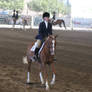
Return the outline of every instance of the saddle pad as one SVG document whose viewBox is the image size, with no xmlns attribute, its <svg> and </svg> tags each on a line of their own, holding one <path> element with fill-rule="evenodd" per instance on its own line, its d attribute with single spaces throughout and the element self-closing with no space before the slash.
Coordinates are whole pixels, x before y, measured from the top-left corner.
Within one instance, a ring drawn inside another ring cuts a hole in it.
<svg viewBox="0 0 92 92">
<path fill-rule="evenodd" d="M 39 55 L 42 50 L 44 46 L 45 42 L 44 42 L 41 47 L 38 53 Z"/>
</svg>

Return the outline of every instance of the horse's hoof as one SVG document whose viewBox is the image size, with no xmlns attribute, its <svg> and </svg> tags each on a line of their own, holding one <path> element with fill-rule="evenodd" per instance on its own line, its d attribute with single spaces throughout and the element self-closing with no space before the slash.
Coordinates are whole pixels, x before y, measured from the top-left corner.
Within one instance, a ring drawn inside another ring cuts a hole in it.
<svg viewBox="0 0 92 92">
<path fill-rule="evenodd" d="M 27 85 L 31 84 L 31 82 L 26 82 Z"/>
<path fill-rule="evenodd" d="M 49 86 L 45 88 L 47 89 L 46 90 L 48 91 L 49 90 Z"/>
<path fill-rule="evenodd" d="M 28 79 L 26 83 L 27 84 L 31 84 L 31 83 Z"/>
<path fill-rule="evenodd" d="M 54 85 L 55 83 L 56 82 L 52 81 L 51 80 L 50 85 Z"/>
</svg>

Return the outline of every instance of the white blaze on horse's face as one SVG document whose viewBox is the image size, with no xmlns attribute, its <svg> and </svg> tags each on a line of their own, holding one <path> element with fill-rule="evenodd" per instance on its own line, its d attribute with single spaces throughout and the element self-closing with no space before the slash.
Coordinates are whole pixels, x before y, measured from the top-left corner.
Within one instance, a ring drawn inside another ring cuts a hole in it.
<svg viewBox="0 0 92 92">
<path fill-rule="evenodd" d="M 52 43 L 52 55 L 56 54 L 54 53 L 55 51 L 55 40 L 53 38 Z"/>
</svg>

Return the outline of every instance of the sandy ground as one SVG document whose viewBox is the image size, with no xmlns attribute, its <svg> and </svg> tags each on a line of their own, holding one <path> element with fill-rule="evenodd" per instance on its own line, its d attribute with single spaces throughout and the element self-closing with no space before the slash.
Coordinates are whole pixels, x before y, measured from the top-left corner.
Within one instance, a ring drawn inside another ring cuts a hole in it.
<svg viewBox="0 0 92 92">
<path fill-rule="evenodd" d="M 92 32 L 79 32 L 67 31 L 65 32 L 61 30 L 54 30 L 53 34 L 58 34 L 57 43 L 57 62 L 55 63 L 56 73 L 56 82 L 54 86 L 51 86 L 49 92 L 92 92 Z M 26 32 L 20 29 L 14 29 L 16 30 L 8 29 L 0 29 L 0 92 L 45 92 L 45 90 L 44 88 L 40 83 L 39 77 L 38 72 L 39 74 L 38 65 L 34 63 L 33 62 L 32 68 L 31 79 L 31 83 L 30 85 L 26 85 L 26 83 L 27 65 L 24 65 L 22 61 L 22 57 L 25 56 L 26 52 L 26 49 L 29 43 L 30 44 L 33 40 L 34 42 L 34 38 L 37 33 L 37 30 L 33 30 L 31 29 L 26 31 Z M 48 71 L 49 77 L 49 82 L 51 79 L 51 70 L 49 70 L 49 67 L 47 67 L 49 72 Z"/>
</svg>

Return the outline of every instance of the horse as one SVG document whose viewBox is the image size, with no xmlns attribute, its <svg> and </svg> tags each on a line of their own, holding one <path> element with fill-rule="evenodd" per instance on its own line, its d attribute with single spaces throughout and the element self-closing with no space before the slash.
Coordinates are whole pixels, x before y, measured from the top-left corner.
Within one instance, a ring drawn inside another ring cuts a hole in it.
<svg viewBox="0 0 92 92">
<path fill-rule="evenodd" d="M 27 20 L 27 18 L 25 17 L 21 19 L 23 20 L 22 21 L 23 28 L 26 32 L 25 26 L 28 25 Z"/>
<path fill-rule="evenodd" d="M 15 26 L 16 22 L 16 18 L 14 16 L 13 18 L 13 29 Z"/>
<path fill-rule="evenodd" d="M 48 20 L 53 24 L 51 25 L 59 25 L 59 27 L 62 27 L 62 23 L 65 29 L 66 29 L 65 21 L 62 19 L 57 19 L 56 21 L 53 19 Z"/>
<path fill-rule="evenodd" d="M 51 74 L 53 74 L 52 79 L 50 84 L 53 85 L 55 84 L 55 80 L 56 74 L 54 66 L 54 62 L 56 61 L 53 61 L 55 55 L 56 49 L 56 37 L 58 36 L 51 35 L 50 36 L 49 35 L 44 43 L 43 43 L 41 48 L 39 52 L 39 57 L 38 61 L 34 61 L 37 62 L 38 62 L 38 63 L 40 67 L 40 73 L 39 73 L 41 84 L 45 84 L 46 90 L 49 90 L 48 77 L 47 73 L 46 66 L 47 65 L 51 66 L 52 70 L 53 73 Z M 28 46 L 27 53 L 25 57 L 23 58 L 23 62 L 28 64 L 28 68 L 27 71 L 28 69 L 27 76 L 27 82 L 29 85 L 30 81 L 30 74 L 32 61 L 31 57 L 34 55 L 32 51 L 30 50 L 34 44 L 33 42 L 32 44 Z M 46 78 L 43 78 L 42 73 L 44 73 L 44 77 Z"/>
</svg>

